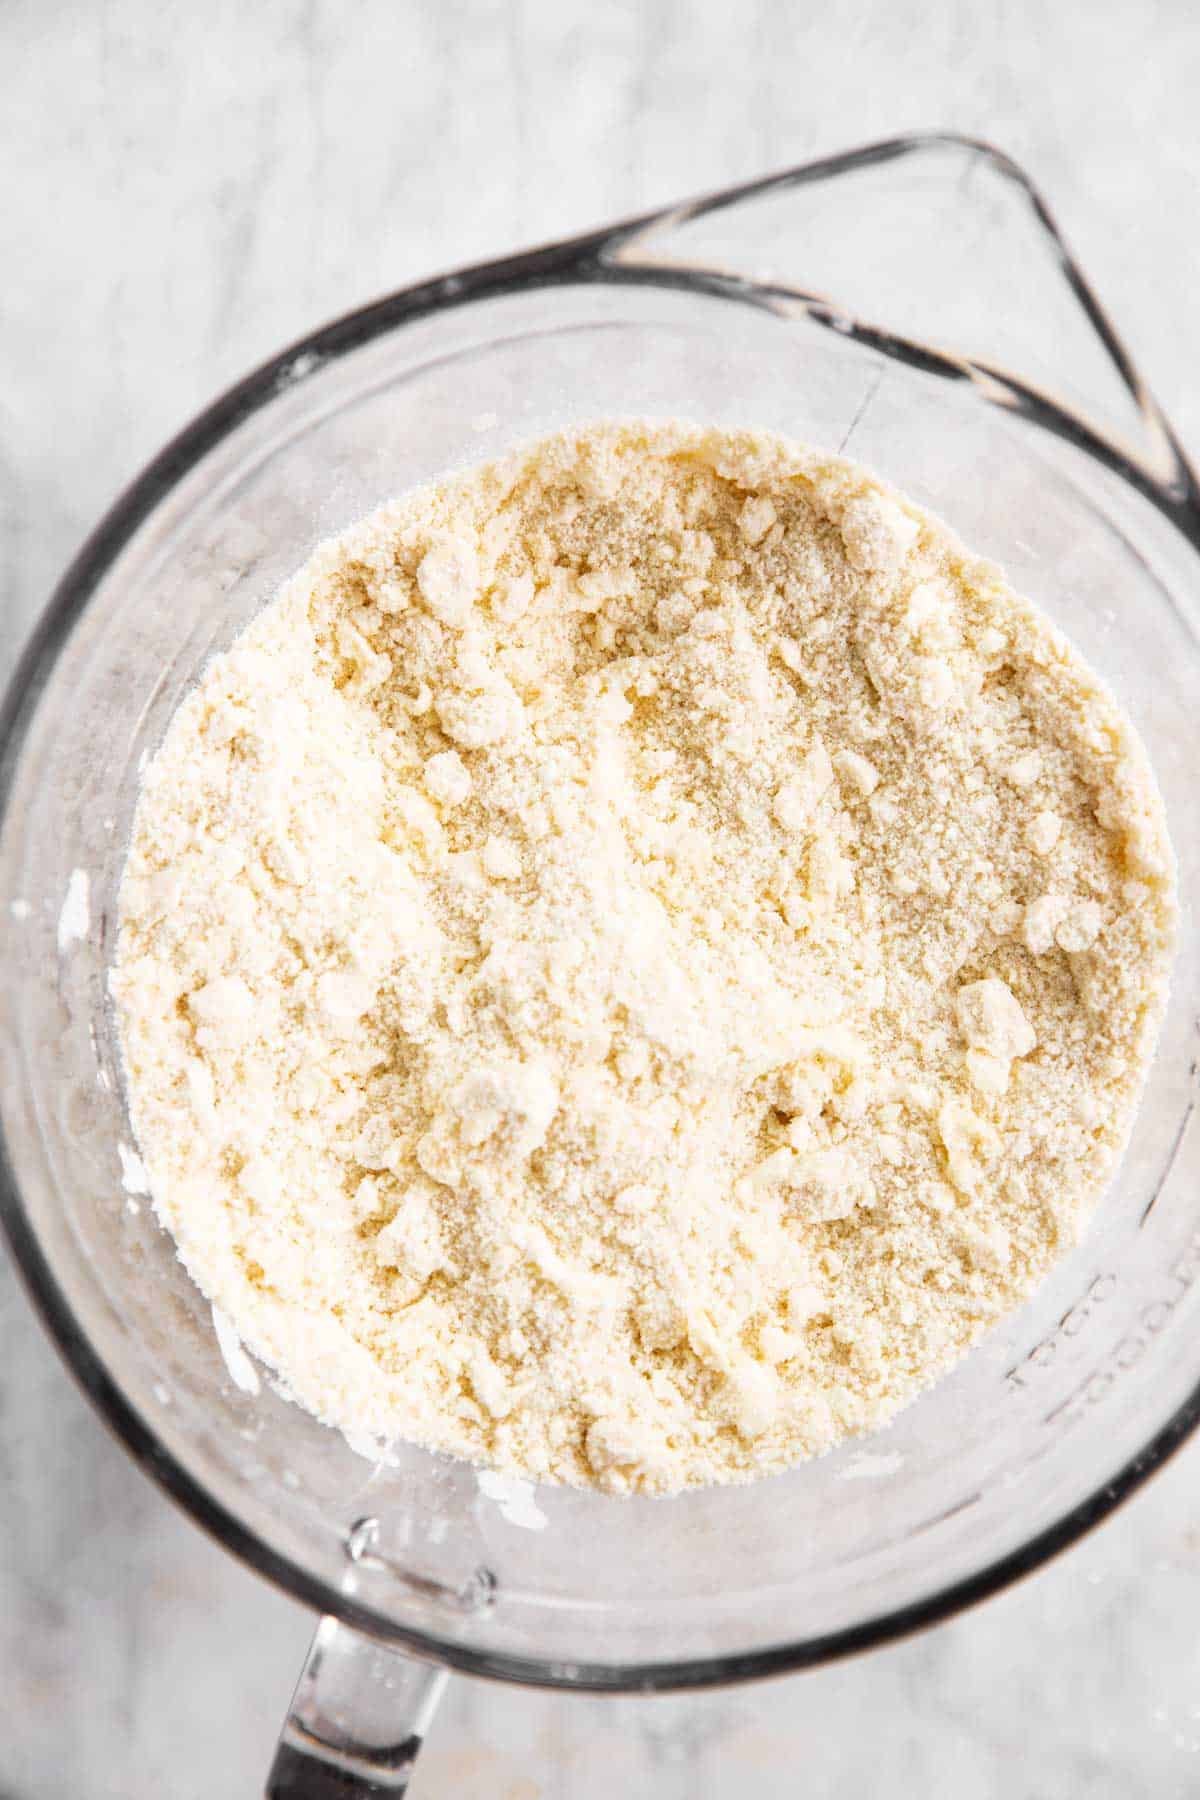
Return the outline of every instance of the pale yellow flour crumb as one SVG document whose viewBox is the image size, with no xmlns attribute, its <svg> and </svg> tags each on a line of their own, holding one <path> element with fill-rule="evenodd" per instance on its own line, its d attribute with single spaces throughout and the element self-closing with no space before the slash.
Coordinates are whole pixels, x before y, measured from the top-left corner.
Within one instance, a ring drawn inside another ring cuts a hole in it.
<svg viewBox="0 0 1200 1800">
<path fill-rule="evenodd" d="M 886 1421 L 1029 1293 L 1083 1224 L 1125 1141 L 1164 1000 L 1174 921 L 1173 866 L 1161 805 L 1140 744 L 1109 694 L 1045 620 L 933 519 L 853 465 L 762 434 L 634 424 L 582 427 L 405 497 L 320 549 L 181 705 L 146 773 L 122 889 L 115 994 L 134 1125 L 158 1210 L 202 1289 L 306 1407 L 352 1433 L 404 1437 L 527 1476 L 655 1493 L 772 1471 Z"/>
</svg>

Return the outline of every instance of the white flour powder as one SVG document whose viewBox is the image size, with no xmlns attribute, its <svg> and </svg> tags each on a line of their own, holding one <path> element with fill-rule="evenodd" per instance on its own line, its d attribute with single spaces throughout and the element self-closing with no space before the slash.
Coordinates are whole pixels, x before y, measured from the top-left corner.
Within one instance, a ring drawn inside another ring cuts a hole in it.
<svg viewBox="0 0 1200 1800">
<path fill-rule="evenodd" d="M 1053 628 L 937 523 L 854 466 L 763 435 L 607 424 L 569 433 L 405 498 L 321 549 L 182 704 L 146 773 L 123 889 L 116 994 L 134 1121 L 157 1207 L 203 1291 L 307 1408 L 356 1434 L 409 1437 L 522 1475 L 654 1492 L 774 1470 L 887 1419 L 1027 1294 L 1082 1225 L 1125 1140 L 1163 1002 L 1173 926 L 1173 867 L 1160 803 L 1139 742 L 1111 698 Z"/>
</svg>

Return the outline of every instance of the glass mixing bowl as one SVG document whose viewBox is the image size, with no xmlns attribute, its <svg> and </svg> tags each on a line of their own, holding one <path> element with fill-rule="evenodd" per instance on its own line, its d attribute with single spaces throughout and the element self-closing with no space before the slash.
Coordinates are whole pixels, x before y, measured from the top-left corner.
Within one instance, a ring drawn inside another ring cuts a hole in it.
<svg viewBox="0 0 1200 1800">
<path fill-rule="evenodd" d="M 506 1483 L 409 1446 L 378 1460 L 287 1403 L 239 1351 L 224 1359 L 204 1304 L 139 1190 L 106 990 L 118 885 L 141 769 L 183 693 L 318 541 L 412 484 L 512 441 L 595 415 L 673 415 L 774 428 L 860 458 L 944 518 L 1049 612 L 1125 699 L 1149 745 L 1167 803 L 1186 898 L 1200 882 L 1195 720 L 1200 713 L 1200 498 L 1186 462 L 1024 176 L 1001 154 L 958 138 L 898 140 L 399 293 L 315 333 L 226 394 L 162 453 L 106 517 L 69 571 L 30 644 L 3 711 L 0 904 L 4 921 L 0 1212 L 35 1302 L 81 1382 L 140 1463 L 228 1548 L 324 1615 L 268 1788 L 273 1796 L 399 1792 L 445 1668 L 565 1689 L 660 1690 L 736 1680 L 817 1663 L 934 1621 L 1033 1568 L 1102 1517 L 1183 1440 L 1200 1414 L 1200 1138 L 1196 1126 L 1197 942 L 1186 920 L 1160 1049 L 1126 1158 L 1088 1237 L 1026 1306 L 885 1432 L 763 1483 L 652 1501 Z"/>
</svg>

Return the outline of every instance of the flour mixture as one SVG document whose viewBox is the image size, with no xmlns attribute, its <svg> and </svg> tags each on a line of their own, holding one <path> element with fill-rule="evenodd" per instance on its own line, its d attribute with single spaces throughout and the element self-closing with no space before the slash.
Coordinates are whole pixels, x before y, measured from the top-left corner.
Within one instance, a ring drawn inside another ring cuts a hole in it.
<svg viewBox="0 0 1200 1800">
<path fill-rule="evenodd" d="M 157 1206 L 194 1278 L 301 1403 L 334 1426 L 412 1440 L 534 1478 L 658 1492 L 774 1471 L 887 1420 L 1027 1295 L 1083 1225 L 1125 1142 L 1164 999 L 1174 915 L 1172 859 L 1159 798 L 1138 739 L 1108 693 L 1047 621 L 934 520 L 851 464 L 766 435 L 669 425 L 599 425 L 563 434 L 404 498 L 320 549 L 182 704 L 146 773 L 123 890 L 115 994 L 136 1130 Z"/>
</svg>

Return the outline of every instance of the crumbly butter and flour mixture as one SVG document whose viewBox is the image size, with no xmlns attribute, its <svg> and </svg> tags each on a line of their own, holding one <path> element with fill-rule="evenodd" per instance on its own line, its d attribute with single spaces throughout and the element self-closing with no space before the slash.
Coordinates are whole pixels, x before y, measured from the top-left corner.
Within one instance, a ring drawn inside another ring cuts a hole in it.
<svg viewBox="0 0 1200 1800">
<path fill-rule="evenodd" d="M 135 1125 L 157 1206 L 195 1279 L 300 1402 L 333 1425 L 422 1443 L 537 1478 L 655 1492 L 769 1472 L 887 1420 L 1025 1296 L 1075 1237 L 1124 1144 L 1164 999 L 1174 918 L 1173 865 L 1161 806 L 1142 748 L 1115 702 L 1053 627 L 934 520 L 852 464 L 768 435 L 676 425 L 602 425 L 572 431 L 407 496 L 321 548 L 182 703 L 145 777 L 124 884 L 115 991 Z"/>
</svg>

